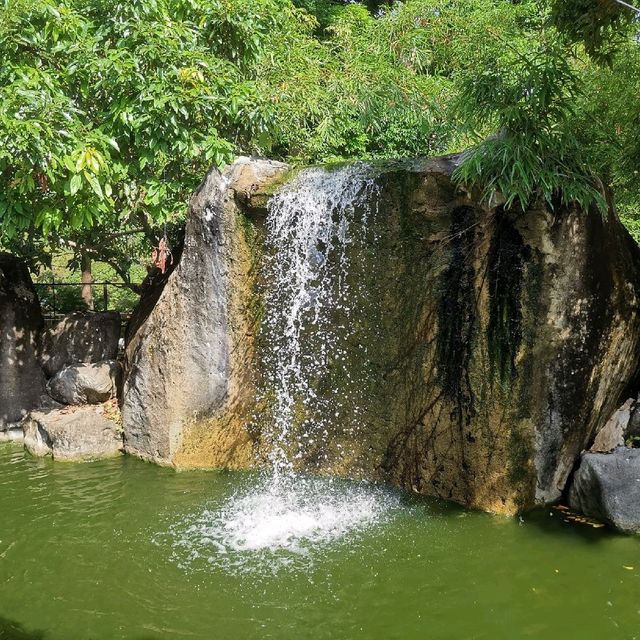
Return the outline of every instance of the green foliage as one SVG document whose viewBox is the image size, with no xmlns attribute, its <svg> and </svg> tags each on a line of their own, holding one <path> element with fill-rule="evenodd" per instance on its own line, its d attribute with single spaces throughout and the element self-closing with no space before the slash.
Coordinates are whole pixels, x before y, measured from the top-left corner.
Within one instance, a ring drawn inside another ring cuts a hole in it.
<svg viewBox="0 0 640 640">
<path fill-rule="evenodd" d="M 248 146 L 265 131 L 268 112 L 259 104 L 254 82 L 242 71 L 260 54 L 260 35 L 278 26 L 277 2 L 248 0 L 195 2 L 188 0 L 71 0 L 55 1 L 6 0 L 0 24 L 0 100 L 3 106 L 0 116 L 0 212 L 3 236 L 9 238 L 34 226 L 46 235 L 52 232 L 68 234 L 104 221 L 114 228 L 140 213 L 155 221 L 166 219 L 181 210 L 188 195 L 210 164 L 223 164 L 235 151 L 231 139 Z"/>
<path fill-rule="evenodd" d="M 541 43 L 536 50 L 504 42 L 502 52 L 492 51 L 483 59 L 480 70 L 465 75 L 457 107 L 467 123 L 486 131 L 491 130 L 498 132 L 470 151 L 454 176 L 461 182 L 468 184 L 478 182 L 483 186 L 485 198 L 490 199 L 497 193 L 505 194 L 506 206 L 517 205 L 524 209 L 536 197 L 543 197 L 551 207 L 558 197 L 565 204 L 576 202 L 587 208 L 593 203 L 605 206 L 597 181 L 582 157 L 581 147 L 574 131 L 574 108 L 579 92 L 578 78 L 563 48 L 554 40 Z"/>
<path fill-rule="evenodd" d="M 258 73 L 265 98 L 273 107 L 273 118 L 267 149 L 271 155 L 307 162 L 317 162 L 402 155 L 416 155 L 444 152 L 453 128 L 445 111 L 451 96 L 451 81 L 447 78 L 424 74 L 419 55 L 411 54 L 417 50 L 411 42 L 422 29 L 418 22 L 400 19 L 408 9 L 402 8 L 375 18 L 364 6 L 350 4 L 341 6 L 333 5 L 330 13 L 323 14 L 324 28 L 308 14 L 305 35 L 296 34 L 288 40 L 273 39 L 264 46 L 273 53 L 261 60 Z"/>
<path fill-rule="evenodd" d="M 625 39 L 625 29 L 631 22 L 634 17 L 634 13 L 614 0 L 551 0 L 551 21 L 572 43 L 582 43 L 590 56 L 600 62 L 610 61 L 617 47 Z"/>
<path fill-rule="evenodd" d="M 627 447 L 634 448 L 640 448 L 640 436 L 631 436 L 626 440 L 625 444 Z"/>
<path fill-rule="evenodd" d="M 73 264 L 74 260 L 74 253 L 63 253 L 55 256 L 48 268 L 42 269 L 36 274 L 34 279 L 44 313 L 52 313 L 55 307 L 56 313 L 67 313 L 85 309 L 86 305 L 82 297 L 82 285 L 79 280 L 77 267 Z M 138 295 L 127 286 L 107 285 L 108 309 L 127 313 L 132 311 L 138 300 Z M 92 266 L 92 274 L 94 282 L 110 282 L 117 283 L 122 281 L 122 277 L 108 263 L 94 262 Z M 146 269 L 140 265 L 133 265 L 126 280 L 137 284 L 141 283 L 146 275 Z M 104 287 L 100 285 L 95 285 L 92 290 L 95 310 L 104 310 Z M 58 283 L 68 283 L 70 286 L 56 286 L 54 291 L 54 287 L 45 285 L 53 282 Z"/>
<path fill-rule="evenodd" d="M 602 204 L 597 175 L 616 189 L 621 210 L 632 225 L 640 200 L 636 174 L 640 158 L 639 128 L 640 54 L 630 13 L 611 0 L 565 2 L 558 0 L 408 0 L 404 2 L 320 0 L 3 0 L 0 30 L 0 244 L 46 265 L 56 251 L 73 251 L 72 267 L 81 253 L 108 263 L 125 282 L 168 221 L 171 228 L 181 220 L 190 194 L 211 165 L 221 166 L 238 153 L 252 153 L 303 163 L 455 153 L 475 144 L 455 176 L 464 184 L 481 183 L 487 198 L 500 191 L 510 205 L 525 206 L 534 198 Z"/>
</svg>

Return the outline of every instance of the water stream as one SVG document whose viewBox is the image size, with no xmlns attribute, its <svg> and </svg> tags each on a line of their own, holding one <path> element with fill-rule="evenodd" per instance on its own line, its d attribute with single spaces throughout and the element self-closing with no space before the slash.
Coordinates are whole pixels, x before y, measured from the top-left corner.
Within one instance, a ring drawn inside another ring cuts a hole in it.
<svg viewBox="0 0 640 640">
<path fill-rule="evenodd" d="M 352 281 L 351 272 L 371 237 L 369 221 L 377 214 L 377 189 L 374 170 L 363 162 L 332 170 L 317 168 L 302 171 L 270 200 L 266 225 L 266 254 L 264 272 L 266 309 L 261 340 L 265 346 L 262 367 L 266 377 L 262 396 L 271 400 L 267 419 L 262 418 L 263 438 L 269 444 L 268 472 L 253 484 L 238 491 L 219 510 L 198 512 L 171 529 L 178 545 L 187 551 L 183 563 L 206 554 L 211 564 L 225 566 L 229 571 L 249 567 L 256 571 L 255 556 L 261 559 L 264 570 L 274 571 L 281 567 L 314 561 L 316 555 L 347 536 L 352 537 L 392 516 L 396 503 L 385 490 L 365 483 L 347 486 L 336 481 L 315 479 L 296 474 L 296 462 L 324 458 L 332 447 L 342 456 L 349 456 L 348 443 L 357 438 L 361 409 L 364 405 L 362 371 L 356 381 L 349 368 L 349 340 L 353 331 L 352 318 L 368 304 L 364 292 Z M 312 382 L 323 376 L 329 381 L 321 395 L 316 393 Z M 333 370 L 328 378 L 325 374 L 329 366 Z"/>
<path fill-rule="evenodd" d="M 263 365 L 267 375 L 267 391 L 274 395 L 273 419 L 267 427 L 266 439 L 271 443 L 270 461 L 276 478 L 293 471 L 296 459 L 309 458 L 312 451 L 325 457 L 331 435 L 346 431 L 351 439 L 357 437 L 357 427 L 365 399 L 361 395 L 364 385 L 353 377 L 348 365 L 348 341 L 353 329 L 354 314 L 361 312 L 367 303 L 365 291 L 349 278 L 353 263 L 370 241 L 370 221 L 377 213 L 378 189 L 373 168 L 363 163 L 357 163 L 337 169 L 312 168 L 302 172 L 278 192 L 269 203 L 267 222 L 266 309 L 263 340 L 268 345 Z M 333 369 L 329 387 L 319 396 L 310 382 L 324 376 L 329 367 Z M 337 421 L 346 413 L 348 418 Z"/>
</svg>

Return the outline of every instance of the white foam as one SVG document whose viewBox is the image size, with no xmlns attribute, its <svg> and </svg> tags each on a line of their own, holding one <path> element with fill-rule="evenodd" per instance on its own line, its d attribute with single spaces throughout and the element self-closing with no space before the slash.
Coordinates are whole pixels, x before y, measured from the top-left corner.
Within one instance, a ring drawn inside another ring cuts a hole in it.
<svg viewBox="0 0 640 640">
<path fill-rule="evenodd" d="M 349 483 L 327 479 L 313 479 L 292 475 L 275 481 L 269 477 L 260 482 L 258 486 L 249 487 L 232 496 L 220 507 L 189 516 L 171 530 L 174 549 L 180 562 L 185 565 L 206 564 L 226 569 L 265 570 L 273 572 L 287 566 L 306 566 L 328 546 L 347 542 L 352 546 L 364 531 L 387 520 L 398 506 L 397 498 L 389 492 L 368 483 Z"/>
</svg>

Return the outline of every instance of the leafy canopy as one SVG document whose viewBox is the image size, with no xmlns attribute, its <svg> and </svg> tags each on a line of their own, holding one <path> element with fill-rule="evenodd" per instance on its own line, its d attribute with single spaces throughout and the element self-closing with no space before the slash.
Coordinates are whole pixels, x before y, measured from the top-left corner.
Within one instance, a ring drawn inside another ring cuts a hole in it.
<svg viewBox="0 0 640 640">
<path fill-rule="evenodd" d="M 150 237 L 159 224 L 179 220 L 190 193 L 211 165 L 221 166 L 237 153 L 253 153 L 298 162 L 442 154 L 472 148 L 456 175 L 461 182 L 481 184 L 487 197 L 502 191 L 509 204 L 524 206 L 535 197 L 586 204 L 601 201 L 597 176 L 617 188 L 618 200 L 630 216 L 640 201 L 636 171 L 640 160 L 638 99 L 640 58 L 632 16 L 612 0 L 518 0 L 408 0 L 402 3 L 316 0 L 4 0 L 0 28 L 0 243 L 24 252 L 76 247 L 107 259 L 124 273 L 132 254 L 146 251 L 144 242 L 122 240 L 141 229 Z"/>
<path fill-rule="evenodd" d="M 0 150 L 0 232 L 5 241 L 34 228 L 45 234 L 70 235 L 102 223 L 115 230 L 142 217 L 144 222 L 166 220 L 183 208 L 185 200 L 211 163 L 220 165 L 231 157 L 238 145 L 250 149 L 267 128 L 270 110 L 257 96 L 255 78 L 247 71 L 260 54 L 263 35 L 296 20 L 293 8 L 284 10 L 276 0 L 209 0 L 205 3 L 187 0 L 5 0 L 0 19 Z"/>
</svg>

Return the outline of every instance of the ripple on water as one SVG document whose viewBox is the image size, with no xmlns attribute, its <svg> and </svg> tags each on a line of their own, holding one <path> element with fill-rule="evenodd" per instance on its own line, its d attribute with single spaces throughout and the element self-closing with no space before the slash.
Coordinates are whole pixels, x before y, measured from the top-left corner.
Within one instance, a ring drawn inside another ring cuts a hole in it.
<svg viewBox="0 0 640 640">
<path fill-rule="evenodd" d="M 352 546 L 364 532 L 389 520 L 401 505 L 398 497 L 390 491 L 369 483 L 361 483 L 297 476 L 288 476 L 280 478 L 265 477 L 255 485 L 241 488 L 217 508 L 211 508 L 187 515 L 170 527 L 168 533 L 173 551 L 173 558 L 182 567 L 190 570 L 219 568 L 226 571 L 241 572 L 275 573 L 284 568 L 308 568 L 319 553 L 331 545 Z"/>
</svg>

